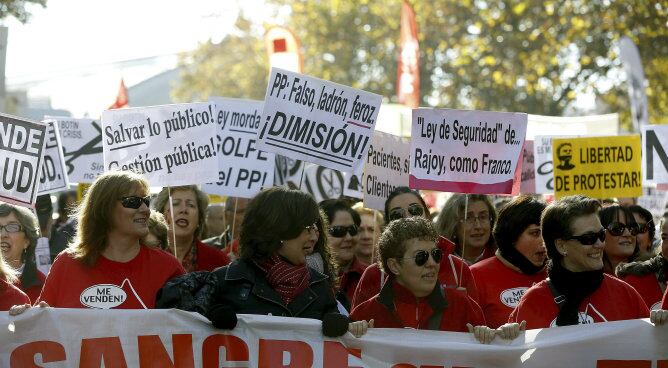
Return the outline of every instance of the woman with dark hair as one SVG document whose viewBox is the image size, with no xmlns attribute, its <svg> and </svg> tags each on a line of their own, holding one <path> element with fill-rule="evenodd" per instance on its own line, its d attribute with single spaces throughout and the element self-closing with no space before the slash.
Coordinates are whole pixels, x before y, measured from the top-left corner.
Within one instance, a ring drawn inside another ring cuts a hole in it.
<svg viewBox="0 0 668 368">
<path fill-rule="evenodd" d="M 626 264 L 620 264 L 616 270 L 618 277 L 632 286 L 640 293 L 649 309 L 654 310 L 660 309 L 662 295 L 666 292 L 666 284 L 668 276 L 668 217 L 663 217 L 661 221 L 661 234 L 662 240 L 660 252 L 659 254 L 648 260 L 640 262 L 633 262 Z"/>
<path fill-rule="evenodd" d="M 39 296 L 46 277 L 43 273 L 38 270 L 35 257 L 35 250 L 40 234 L 40 229 L 37 218 L 31 211 L 26 208 L 6 203 L 0 202 L 0 226 L 4 226 L 4 231 L 0 233 L 0 249 L 7 264 L 19 274 L 17 281 L 17 285 L 21 290 L 27 294 L 31 302 L 34 302 Z"/>
<path fill-rule="evenodd" d="M 638 261 L 642 261 L 651 258 L 655 255 L 653 251 L 654 250 L 653 246 L 655 241 L 656 229 L 652 214 L 646 209 L 638 205 L 633 205 L 628 207 L 638 225 L 638 233 L 636 236 L 636 240 L 639 250 Z"/>
<path fill-rule="evenodd" d="M 649 318 L 649 310 L 636 290 L 626 283 L 603 272 L 603 252 L 607 229 L 602 227 L 598 214 L 601 206 L 600 201 L 580 195 L 563 198 L 549 205 L 543 212 L 541 220 L 541 229 L 550 261 L 548 267 L 548 279 L 533 286 L 525 292 L 516 308 L 509 317 L 509 322 L 527 321 L 527 329 L 532 329 L 642 318 Z"/>
<path fill-rule="evenodd" d="M 195 185 L 168 188 L 163 188 L 154 201 L 154 208 L 163 214 L 170 230 L 168 240 L 170 244 L 167 250 L 175 254 L 187 272 L 202 271 L 212 271 L 219 267 L 229 264 L 231 259 L 224 252 L 212 246 L 205 244 L 199 239 L 204 230 L 206 218 L 206 209 L 208 205 L 208 196 Z M 170 190 L 172 201 L 173 215 L 170 208 L 169 198 Z M 176 240 L 176 246 L 172 243 Z"/>
<path fill-rule="evenodd" d="M 30 304 L 31 301 L 26 294 L 13 284 L 18 281 L 16 273 L 13 269 L 6 264 L 2 256 L 2 252 L 0 252 L 0 311 L 7 311 L 14 305 L 19 305 Z M 9 225 L 0 225 L 0 232 L 10 232 L 16 229 L 16 227 L 10 224 L 8 230 L 7 226 Z"/>
<path fill-rule="evenodd" d="M 501 208 L 493 234 L 498 246 L 495 256 L 479 262 L 470 267 L 478 290 L 479 302 L 489 327 L 496 328 L 506 323 L 510 314 L 517 305 L 523 293 L 533 285 L 545 279 L 546 275 L 545 265 L 547 260 L 546 249 L 541 235 L 540 222 L 541 213 L 547 205 L 529 196 L 521 196 L 514 199 Z"/>
<path fill-rule="evenodd" d="M 327 242 L 338 270 L 339 277 L 339 281 L 336 298 L 347 311 L 351 311 L 351 303 L 355 290 L 364 271 L 369 266 L 361 262 L 356 256 L 356 240 L 361 221 L 359 214 L 350 207 L 344 200 L 338 199 L 323 200 L 319 205 L 326 217 L 329 224 L 327 235 Z"/>
<path fill-rule="evenodd" d="M 614 276 L 616 268 L 619 264 L 634 261 L 640 253 L 639 247 L 636 242 L 636 236 L 639 232 L 638 226 L 631 212 L 628 208 L 615 205 L 600 209 L 599 216 L 602 225 L 606 230 L 605 246 L 603 258 L 604 266 L 604 272 Z"/>
<path fill-rule="evenodd" d="M 77 239 L 56 258 L 47 277 L 39 299 L 41 305 L 60 308 L 133 309 L 147 309 L 154 308 L 157 291 L 169 280 L 184 273 L 183 268 L 174 257 L 162 251 L 141 245 L 141 240 L 148 232 L 147 224 L 150 211 L 149 184 L 144 178 L 131 172 L 111 171 L 100 175 L 87 191 L 77 211 L 78 223 Z M 12 308 L 14 314 L 22 313 L 27 306 Z"/>
<path fill-rule="evenodd" d="M 307 266 L 305 257 L 314 251 L 319 239 L 319 228 L 320 213 L 318 206 L 310 195 L 296 190 L 275 187 L 261 191 L 249 204 L 241 225 L 240 242 L 240 258 L 212 273 L 216 282 L 206 315 L 215 327 L 228 329 L 236 326 L 236 314 L 258 314 L 317 319 L 325 321 L 345 321 L 345 329 L 333 334 L 327 322 L 323 322 L 323 331 L 327 336 L 340 335 L 349 330 L 358 334 L 366 331 L 367 322 L 350 324 L 347 317 L 339 315 L 331 283 L 327 276 Z"/>
<path fill-rule="evenodd" d="M 497 216 L 495 208 L 489 196 L 476 194 L 453 194 L 445 203 L 436 223 L 436 227 L 440 235 L 452 240 L 457 246 L 456 252 L 470 265 L 494 256 L 496 249 L 495 242 L 491 232 L 495 225 Z"/>
<path fill-rule="evenodd" d="M 455 255 L 455 244 L 445 238 L 440 237 L 437 243 L 443 254 L 438 277 L 441 285 L 445 287 L 456 288 L 464 291 L 477 302 L 478 295 L 475 282 L 468 265 L 460 258 Z M 428 209 L 423 199 L 418 192 L 407 187 L 398 187 L 390 193 L 385 203 L 386 225 L 394 220 L 411 217 L 421 217 L 431 221 Z M 387 277 L 378 263 L 374 263 L 365 270 L 359 282 L 353 298 L 352 308 L 373 297 L 380 292 L 381 288 Z"/>
</svg>

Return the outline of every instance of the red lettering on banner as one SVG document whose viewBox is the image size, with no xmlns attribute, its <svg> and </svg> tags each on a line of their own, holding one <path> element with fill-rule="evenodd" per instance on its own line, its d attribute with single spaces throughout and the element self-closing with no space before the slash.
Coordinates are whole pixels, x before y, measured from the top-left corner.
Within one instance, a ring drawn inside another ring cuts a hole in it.
<svg viewBox="0 0 668 368">
<path fill-rule="evenodd" d="M 194 359 L 192 345 L 192 334 L 173 334 L 172 339 L 174 361 L 172 361 L 159 336 L 157 335 L 138 336 L 138 343 L 139 365 L 143 368 L 160 368 L 164 367 L 179 368 L 194 368 Z"/>
<path fill-rule="evenodd" d="M 309 344 L 302 341 L 284 340 L 273 340 L 259 339 L 259 368 L 310 368 L 313 363 L 313 352 Z M 290 359 L 288 365 L 283 365 L 283 358 L 284 352 L 289 353 Z"/>
<path fill-rule="evenodd" d="M 42 358 L 42 363 L 49 363 L 62 361 L 66 361 L 66 353 L 64 347 L 59 343 L 51 341 L 37 341 L 21 345 L 12 351 L 10 359 L 10 368 L 40 368 L 34 361 L 35 355 L 40 354 Z"/>
<path fill-rule="evenodd" d="M 106 337 L 104 338 L 100 338 L 82 339 L 81 346 L 80 363 L 79 368 L 97 368 L 101 367 L 103 362 L 105 368 L 127 368 L 127 366 L 119 337 Z"/>
<path fill-rule="evenodd" d="M 323 368 L 336 368 L 340 367 L 357 368 L 362 368 L 358 366 L 348 366 L 348 358 L 350 354 L 361 359 L 361 349 L 347 348 L 339 342 L 335 341 L 324 341 L 323 362 Z"/>
<path fill-rule="evenodd" d="M 657 368 L 668 368 L 668 360 L 660 360 L 658 361 L 657 362 Z"/>
<path fill-rule="evenodd" d="M 652 368 L 652 362 L 648 360 L 598 360 L 596 367 L 599 368 Z"/>
<path fill-rule="evenodd" d="M 219 351 L 220 347 L 225 347 L 225 361 L 230 362 L 245 362 L 249 361 L 249 350 L 247 344 L 241 339 L 232 335 L 215 334 L 208 337 L 204 340 L 202 347 L 202 352 L 203 368 L 219 368 Z"/>
</svg>

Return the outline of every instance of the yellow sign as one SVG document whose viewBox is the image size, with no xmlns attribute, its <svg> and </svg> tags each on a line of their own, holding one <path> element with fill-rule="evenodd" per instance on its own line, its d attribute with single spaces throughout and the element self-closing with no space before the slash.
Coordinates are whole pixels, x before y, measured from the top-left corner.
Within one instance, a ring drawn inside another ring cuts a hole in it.
<svg viewBox="0 0 668 368">
<path fill-rule="evenodd" d="M 77 187 L 77 201 L 79 204 L 82 200 L 85 194 L 85 193 L 91 185 L 90 183 L 79 183 Z"/>
<path fill-rule="evenodd" d="M 641 140 L 639 135 L 627 136 L 594 137 L 572 138 L 553 138 L 552 143 L 552 149 L 554 168 L 554 181 L 555 195 L 557 199 L 570 195 L 580 194 L 595 198 L 628 197 L 637 197 L 642 195 L 641 157 Z"/>
</svg>

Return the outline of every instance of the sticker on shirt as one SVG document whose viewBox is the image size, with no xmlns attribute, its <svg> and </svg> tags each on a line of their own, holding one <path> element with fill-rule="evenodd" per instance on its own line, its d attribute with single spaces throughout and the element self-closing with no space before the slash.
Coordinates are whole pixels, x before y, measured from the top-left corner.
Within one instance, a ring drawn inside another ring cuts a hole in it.
<svg viewBox="0 0 668 368">
<path fill-rule="evenodd" d="M 521 298 L 528 288 L 529 287 L 518 287 L 504 290 L 500 295 L 500 299 L 502 303 L 508 307 L 512 308 L 516 308 Z"/>
<path fill-rule="evenodd" d="M 607 320 L 590 302 L 586 308 L 584 312 L 578 312 L 578 324 L 582 325 L 585 324 L 592 324 L 598 322 L 607 322 Z M 550 327 L 556 327 L 556 318 L 550 323 Z M 597 321 L 591 316 L 592 315 L 597 316 Z M 591 315 L 590 314 L 591 311 Z"/>
<path fill-rule="evenodd" d="M 659 301 L 657 302 L 651 306 L 650 310 L 661 310 L 661 301 Z"/>
<path fill-rule="evenodd" d="M 88 287 L 81 293 L 80 298 L 81 304 L 87 307 L 95 309 L 112 309 L 121 305 L 128 299 L 128 294 L 124 289 L 125 285 L 131 291 L 144 309 L 148 309 L 136 292 L 129 279 L 125 279 L 120 286 L 112 284 L 99 284 Z"/>
</svg>

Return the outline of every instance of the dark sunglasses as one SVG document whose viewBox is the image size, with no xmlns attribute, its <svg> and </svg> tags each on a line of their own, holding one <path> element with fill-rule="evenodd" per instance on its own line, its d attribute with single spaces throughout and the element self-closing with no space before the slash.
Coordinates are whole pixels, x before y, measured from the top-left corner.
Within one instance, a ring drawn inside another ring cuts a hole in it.
<svg viewBox="0 0 668 368">
<path fill-rule="evenodd" d="M 357 235 L 358 231 L 358 230 L 357 226 L 353 225 L 349 225 L 351 226 L 331 226 L 328 231 L 331 236 L 336 238 L 340 238 L 345 237 L 347 233 L 353 236 Z"/>
<path fill-rule="evenodd" d="M 604 243 L 605 239 L 606 231 L 605 229 L 601 229 L 600 231 L 595 233 L 591 232 L 576 236 L 572 236 L 566 240 L 574 239 L 578 241 L 583 245 L 594 245 L 598 240 Z"/>
<path fill-rule="evenodd" d="M 622 236 L 626 228 L 629 230 L 630 234 L 634 236 L 638 234 L 640 228 L 635 224 L 625 224 L 618 222 L 613 222 L 608 225 L 607 229 L 610 234 L 614 236 Z"/>
<path fill-rule="evenodd" d="M 413 203 L 408 206 L 408 212 L 410 216 L 422 216 L 424 212 L 423 207 L 419 204 Z M 406 212 L 403 208 L 397 208 L 390 211 L 389 217 L 390 221 L 391 221 L 407 217 Z"/>
<path fill-rule="evenodd" d="M 442 250 L 438 248 L 434 248 L 430 251 L 422 250 L 417 251 L 414 257 L 414 261 L 417 266 L 424 266 L 427 262 L 429 258 L 430 254 L 434 261 L 438 264 L 442 260 L 443 254 Z"/>
<path fill-rule="evenodd" d="M 147 207 L 151 207 L 150 206 L 151 197 L 149 196 L 144 197 L 134 196 L 128 196 L 120 198 L 122 206 L 126 208 L 135 209 L 136 209 L 140 208 L 142 203 L 146 204 Z"/>
</svg>

